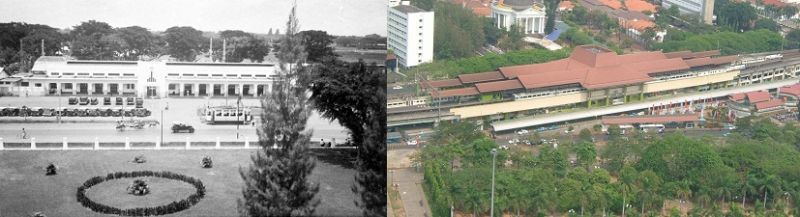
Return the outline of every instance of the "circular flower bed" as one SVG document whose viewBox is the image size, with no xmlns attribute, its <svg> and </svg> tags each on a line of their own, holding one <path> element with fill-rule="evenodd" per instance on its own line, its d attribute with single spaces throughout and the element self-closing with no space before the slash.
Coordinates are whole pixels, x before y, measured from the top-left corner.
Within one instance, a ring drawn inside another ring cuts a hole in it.
<svg viewBox="0 0 800 217">
<path fill-rule="evenodd" d="M 164 171 L 157 172 L 149 171 L 136 171 L 132 172 L 120 172 L 110 173 L 105 176 L 98 176 L 91 178 L 85 182 L 82 186 L 78 187 L 77 194 L 77 199 L 79 203 L 93 211 L 106 214 L 114 214 L 124 216 L 150 216 L 170 214 L 185 210 L 199 202 L 205 196 L 205 188 L 202 182 L 198 179 L 180 174 Z M 93 201 L 85 195 L 86 191 L 93 186 L 108 180 L 127 178 L 136 178 L 138 177 L 155 177 L 175 180 L 185 182 L 191 184 L 196 188 L 196 192 L 188 197 L 179 201 L 175 201 L 169 204 L 155 207 L 149 207 L 122 209 L 101 204 Z"/>
</svg>

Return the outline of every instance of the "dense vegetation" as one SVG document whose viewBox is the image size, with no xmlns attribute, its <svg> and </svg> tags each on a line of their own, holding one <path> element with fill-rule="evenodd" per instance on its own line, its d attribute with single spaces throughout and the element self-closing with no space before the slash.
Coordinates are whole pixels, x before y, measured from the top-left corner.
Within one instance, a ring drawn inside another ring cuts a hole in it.
<svg viewBox="0 0 800 217">
<path fill-rule="evenodd" d="M 524 50 L 509 52 L 502 54 L 489 54 L 482 56 L 449 60 L 438 60 L 433 62 L 420 65 L 408 71 L 407 73 L 415 73 L 417 72 L 426 73 L 429 79 L 452 78 L 462 74 L 492 71 L 499 67 L 515 65 L 541 63 L 568 57 L 572 49 L 563 49 L 555 51 L 551 51 L 543 49 L 529 49 Z"/>
<path fill-rule="evenodd" d="M 795 199 L 800 192 L 800 168 L 796 167 L 800 162 L 800 129 L 791 124 L 780 127 L 768 120 L 739 119 L 736 124 L 739 128 L 726 140 L 715 140 L 711 138 L 691 139 L 680 133 L 668 134 L 662 137 L 651 134 L 632 133 L 624 137 L 611 134 L 607 147 L 597 151 L 591 141 L 589 129 L 583 129 L 577 141 L 560 145 L 556 148 L 543 146 L 536 155 L 520 149 L 500 150 L 497 159 L 495 203 L 496 216 L 501 212 L 517 215 L 550 216 L 572 212 L 583 215 L 622 214 L 625 203 L 625 215 L 636 216 L 688 215 L 693 216 L 746 216 L 782 216 L 797 215 L 800 211 L 800 200 Z M 431 142 L 414 158 L 423 166 L 425 178 L 424 188 L 435 216 L 448 216 L 451 204 L 458 212 L 484 216 L 489 212 L 492 156 L 490 150 L 499 146 L 469 123 L 441 124 Z M 678 208 L 689 209 L 690 205 L 680 200 L 688 201 L 692 208 L 682 215 Z"/>
<path fill-rule="evenodd" d="M 715 33 L 698 35 L 675 29 L 670 29 L 663 43 L 653 45 L 655 50 L 661 49 L 666 52 L 685 50 L 702 51 L 719 49 L 723 55 L 727 55 L 762 52 L 779 50 L 782 48 L 783 40 L 780 34 L 766 29 L 755 30 L 742 33 L 728 32 L 719 32 Z"/>
</svg>

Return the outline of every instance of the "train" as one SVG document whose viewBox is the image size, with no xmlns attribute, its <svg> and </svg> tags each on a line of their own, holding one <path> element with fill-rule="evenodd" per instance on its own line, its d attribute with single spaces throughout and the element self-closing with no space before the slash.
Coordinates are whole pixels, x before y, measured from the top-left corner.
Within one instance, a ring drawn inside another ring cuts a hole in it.
<svg viewBox="0 0 800 217">
<path fill-rule="evenodd" d="M 151 115 L 151 111 L 144 108 L 133 108 L 111 107 L 57 107 L 53 108 L 41 107 L 28 107 L 24 106 L 22 107 L 0 107 L 0 117 L 55 117 L 59 116 L 64 117 L 139 117 L 147 117 Z"/>
</svg>

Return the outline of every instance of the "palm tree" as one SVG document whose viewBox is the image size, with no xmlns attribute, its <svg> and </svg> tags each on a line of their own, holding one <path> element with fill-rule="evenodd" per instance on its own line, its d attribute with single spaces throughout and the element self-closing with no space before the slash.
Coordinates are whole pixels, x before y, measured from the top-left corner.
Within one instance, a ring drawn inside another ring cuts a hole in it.
<svg viewBox="0 0 800 217">
<path fill-rule="evenodd" d="M 773 195 L 777 194 L 777 192 L 781 192 L 781 182 L 780 178 L 775 175 L 771 174 L 765 178 L 764 183 L 764 207 L 766 211 L 767 194 L 769 191 L 773 192 Z M 773 200 L 777 199 L 777 196 L 773 196 Z"/>
<path fill-rule="evenodd" d="M 676 195 L 683 201 L 688 201 L 688 200 L 692 195 L 692 191 L 689 185 L 688 181 L 684 180 L 679 183 L 679 187 L 676 191 Z M 680 207 L 682 211 L 683 209 L 683 202 L 681 202 Z"/>
</svg>

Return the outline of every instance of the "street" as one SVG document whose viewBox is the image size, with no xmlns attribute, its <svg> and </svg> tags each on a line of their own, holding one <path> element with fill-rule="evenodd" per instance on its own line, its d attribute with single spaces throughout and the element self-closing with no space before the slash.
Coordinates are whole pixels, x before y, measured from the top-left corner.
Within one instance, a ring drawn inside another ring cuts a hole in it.
<svg viewBox="0 0 800 217">
<path fill-rule="evenodd" d="M 122 117 L 62 117 L 62 123 L 58 123 L 55 117 L 30 117 L 26 119 L 21 117 L 0 117 L 0 137 L 5 142 L 27 142 L 19 137 L 24 127 L 29 138 L 35 138 L 37 142 L 62 142 L 65 136 L 69 142 L 94 142 L 96 137 L 99 142 L 124 142 L 126 136 L 132 142 L 154 142 L 158 140 L 161 134 L 161 125 L 142 129 L 127 129 L 120 131 L 115 128 L 117 122 Z M 168 110 L 163 111 L 163 128 L 164 142 L 182 142 L 188 140 L 214 142 L 218 136 L 221 141 L 243 141 L 247 139 L 251 141 L 257 141 L 256 129 L 259 125 L 260 117 L 253 117 L 257 121 L 255 125 L 242 125 L 238 127 L 239 138 L 237 140 L 237 125 L 209 125 L 201 122 L 199 111 L 207 106 L 214 106 L 227 105 L 235 106 L 236 98 L 215 98 L 211 99 L 201 98 L 167 98 L 165 99 L 145 99 L 144 107 L 153 112 L 151 116 L 137 119 L 161 121 L 161 108 L 168 106 Z M 347 137 L 346 129 L 336 123 L 323 118 L 314 112 L 307 122 L 307 129 L 313 130 L 312 141 L 317 142 L 323 139 L 327 142 L 335 138 L 337 143 L 344 143 Z M 58 107 L 58 97 L 1 97 L 0 106 Z M 194 133 L 172 133 L 171 129 L 172 123 L 178 121 L 195 127 Z M 67 105 L 67 97 L 62 97 L 60 106 L 67 107 L 116 107 L 103 105 L 89 106 Z M 259 99 L 242 99 L 242 106 L 259 106 Z"/>
</svg>

